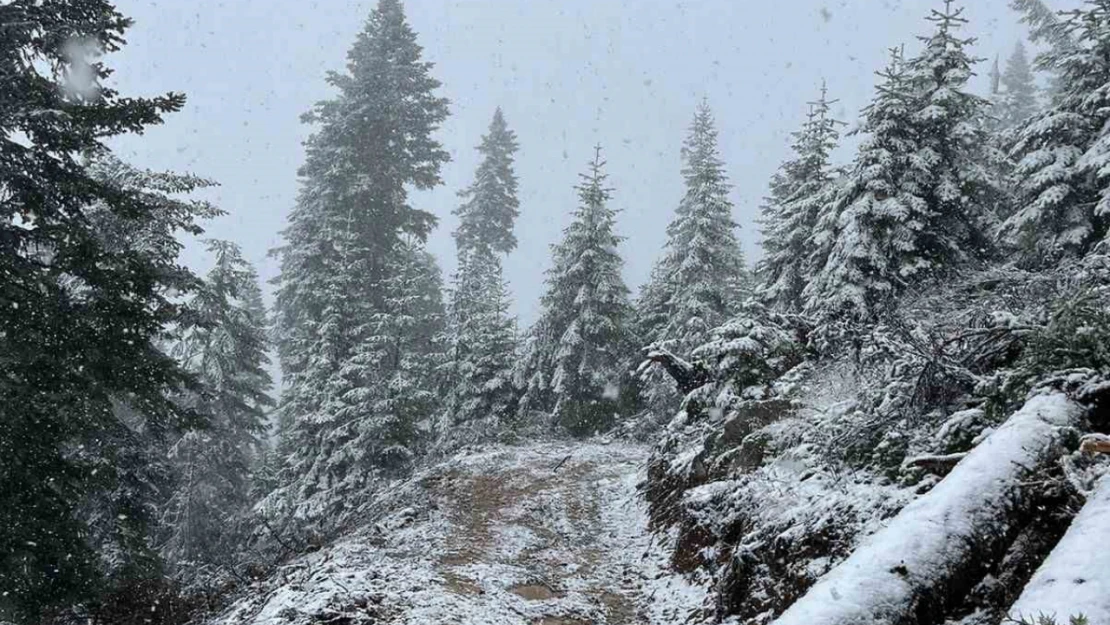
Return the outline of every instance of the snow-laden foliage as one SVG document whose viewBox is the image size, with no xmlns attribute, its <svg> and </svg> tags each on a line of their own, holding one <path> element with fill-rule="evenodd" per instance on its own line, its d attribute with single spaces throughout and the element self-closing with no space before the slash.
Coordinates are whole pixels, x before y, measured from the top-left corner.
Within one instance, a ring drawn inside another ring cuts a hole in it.
<svg viewBox="0 0 1110 625">
<path fill-rule="evenodd" d="M 715 338 L 696 350 L 689 366 L 707 381 L 687 395 L 684 406 L 655 447 L 645 488 L 656 524 L 681 528 L 674 564 L 691 570 L 712 571 L 718 581 L 716 599 L 706 618 L 741 617 L 740 622 L 761 623 L 784 608 L 902 506 L 929 488 L 1018 408 L 1029 391 L 1039 386 L 1063 389 L 1078 402 L 1087 402 L 1110 372 L 1105 345 L 1110 343 L 1105 316 L 1110 308 L 1110 277 L 1105 256 L 1095 255 L 1046 273 L 1003 268 L 973 273 L 944 290 L 904 294 L 899 305 L 873 325 L 845 324 L 833 329 L 756 309 L 719 328 Z M 1005 567 L 1041 556 L 1062 529 L 1059 515 L 1031 518 L 1019 512 L 1009 535 L 1028 536 L 1013 552 L 1000 546 L 1004 579 L 1022 579 Z M 1009 596 L 1002 587 L 984 582 L 954 611 L 983 604 L 997 615 Z M 1022 501 L 1046 501 L 1044 510 L 1053 510 L 1074 491 L 1058 474 Z"/>
<path fill-rule="evenodd" d="M 437 446 L 442 449 L 510 437 L 517 421 L 517 391 L 513 378 L 517 354 L 516 324 L 508 315 L 508 299 L 499 260 L 489 248 L 477 248 L 461 257 L 448 314 L 448 334 L 445 363 L 441 372 L 448 380 L 443 412 L 437 425 Z"/>
<path fill-rule="evenodd" d="M 454 234 L 458 253 L 458 269 L 450 295 L 445 342 L 445 360 L 440 372 L 444 380 L 444 405 L 437 418 L 435 447 L 441 451 L 464 445 L 510 436 L 515 425 L 517 393 L 513 378 L 518 353 L 515 321 L 508 315 L 509 297 L 502 275 L 501 256 L 516 246 L 513 224 L 518 213 L 517 182 L 513 167 L 513 155 L 517 148 L 514 132 L 508 129 L 501 111 L 497 108 L 489 129 L 478 148 L 483 157 L 472 184 L 460 194 L 465 202 L 455 211 L 460 217 L 460 225 Z"/>
<path fill-rule="evenodd" d="M 733 205 L 728 196 L 731 189 L 719 152 L 715 122 L 707 101 L 703 100 L 699 105 L 682 148 L 683 167 L 682 172 L 686 191 L 667 230 L 667 237 L 662 258 L 657 261 L 636 303 L 636 340 L 642 344 L 684 354 L 705 340 L 711 330 L 728 318 L 748 289 L 748 279 L 743 254 L 736 236 L 737 225 L 732 217 Z M 674 410 L 679 398 L 671 383 L 652 370 L 644 382 L 643 394 L 649 409 L 664 414 Z"/>
<path fill-rule="evenodd" d="M 1072 45 L 1052 47 L 1037 57 L 1036 67 L 1054 72 L 1057 77 L 1053 101 L 1045 110 L 1030 119 L 1019 129 L 1010 154 L 1017 164 L 1014 173 L 1018 209 L 1002 226 L 1002 240 L 1018 248 L 1026 264 L 1035 266 L 1054 262 L 1061 257 L 1081 255 L 1106 236 L 1110 215 L 1110 183 L 1107 166 L 1110 161 L 1110 55 L 1110 2 L 1095 1 L 1067 15 L 1067 19 L 1053 27 L 1067 35 Z"/>
<path fill-rule="evenodd" d="M 208 427 L 181 435 L 168 449 L 175 486 L 161 513 L 159 552 L 175 574 L 194 583 L 200 569 L 206 566 L 234 566 L 248 532 L 247 515 L 251 507 L 251 471 L 264 429 L 265 412 L 274 404 L 268 394 L 272 382 L 265 368 L 269 363 L 265 333 L 265 314 L 255 271 L 242 257 L 237 245 L 223 241 L 209 241 L 208 248 L 215 262 L 196 294 L 187 302 L 188 324 L 172 352 L 202 385 L 198 392 L 186 393 L 178 400 L 208 417 Z"/>
<path fill-rule="evenodd" d="M 778 309 L 797 312 L 802 306 L 801 294 L 807 283 L 824 264 L 825 254 L 820 253 L 833 241 L 818 238 L 823 218 L 838 191 L 830 162 L 830 154 L 837 146 L 839 135 L 837 128 L 841 123 L 830 116 L 830 106 L 836 102 L 828 99 L 826 87 L 822 85 L 820 97 L 809 105 L 807 119 L 802 128 L 793 134 L 792 158 L 782 164 L 770 182 L 770 195 L 761 209 L 764 258 L 759 262 L 758 277 L 764 285 L 759 295 L 762 299 Z"/>
<path fill-rule="evenodd" d="M 513 163 L 514 155 L 518 148 L 515 133 L 508 128 L 501 109 L 497 107 L 488 130 L 477 149 L 483 158 L 476 172 L 473 183 L 459 194 L 463 202 L 453 213 L 459 217 L 460 223 L 454 235 L 459 249 L 468 251 L 486 248 L 493 252 L 504 254 L 515 249 L 517 241 L 513 231 L 514 221 L 519 214 L 518 185 Z"/>
<path fill-rule="evenodd" d="M 431 135 L 447 116 L 447 101 L 434 93 L 438 85 L 397 0 L 380 0 L 348 54 L 347 72 L 329 74 L 328 82 L 339 91 L 335 98 L 318 103 L 304 119 L 319 126 L 306 145 L 307 157 L 300 171 L 302 189 L 277 254 L 282 262 L 276 298 L 277 343 L 284 381 L 281 410 L 288 429 L 289 464 L 277 499 L 295 498 L 295 515 L 329 523 L 337 521 L 333 512 L 355 509 L 376 474 L 408 468 L 416 449 L 418 424 L 432 416 L 436 346 L 432 338 L 442 330 L 443 309 L 438 270 L 421 243 L 435 222 L 435 216 L 408 204 L 408 188 L 427 189 L 440 184 L 439 169 L 449 156 Z"/>
<path fill-rule="evenodd" d="M 987 101 L 966 89 L 975 62 L 966 49 L 975 40 L 959 38 L 958 31 L 965 23 L 960 10 L 947 6 L 944 11 L 934 11 L 929 17 L 935 32 L 922 38 L 923 50 L 905 61 L 896 50 L 872 102 L 865 111 L 861 131 L 866 134 L 845 184 L 836 201 L 835 233 L 827 238 L 835 241 L 819 274 L 806 288 L 806 309 L 815 314 L 866 317 L 880 313 L 902 291 L 929 278 L 944 275 L 987 254 L 994 210 L 1003 197 L 997 173 L 1002 156 L 989 147 L 984 127 Z"/>
<path fill-rule="evenodd" d="M 613 425 L 622 402 L 628 403 L 631 342 L 629 326 L 632 316 L 629 293 L 621 275 L 623 261 L 617 250 L 622 238 L 614 232 L 616 212 L 609 204 L 612 190 L 606 187 L 600 146 L 578 186 L 579 203 L 572 224 L 565 229 L 563 239 L 552 249 L 553 265 L 547 272 L 546 290 L 541 299 L 541 313 L 529 333 L 519 374 L 524 390 L 520 408 L 526 418 L 532 411 L 551 414 L 558 427 L 576 435 L 585 435 L 606 430 Z"/>
</svg>

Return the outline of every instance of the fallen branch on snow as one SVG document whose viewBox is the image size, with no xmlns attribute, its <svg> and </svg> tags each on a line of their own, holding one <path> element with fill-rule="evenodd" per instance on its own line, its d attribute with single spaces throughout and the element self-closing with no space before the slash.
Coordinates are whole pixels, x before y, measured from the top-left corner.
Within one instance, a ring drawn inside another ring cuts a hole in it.
<svg viewBox="0 0 1110 625">
<path fill-rule="evenodd" d="M 925 455 L 916 457 L 905 461 L 904 466 L 921 467 L 930 473 L 943 476 L 950 472 L 956 465 L 969 454 L 966 452 L 955 453 L 942 455 Z"/>
<path fill-rule="evenodd" d="M 1094 454 L 1095 453 L 1110 453 L 1110 436 L 1103 434 L 1089 434 L 1082 437 L 1079 448 L 1081 452 Z"/>
</svg>

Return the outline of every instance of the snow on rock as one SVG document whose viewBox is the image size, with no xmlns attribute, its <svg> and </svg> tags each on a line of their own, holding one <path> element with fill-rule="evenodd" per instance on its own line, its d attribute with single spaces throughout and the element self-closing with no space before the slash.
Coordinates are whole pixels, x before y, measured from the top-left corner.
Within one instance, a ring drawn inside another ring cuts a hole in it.
<svg viewBox="0 0 1110 625">
<path fill-rule="evenodd" d="M 1054 616 L 1058 624 L 1065 625 L 1071 616 L 1084 615 L 1092 625 L 1110 622 L 1110 571 L 1102 548 L 1110 544 L 1110 476 L 1104 476 L 1061 540 L 1035 573 L 1010 611 L 1011 618 L 1033 618 L 1042 615 Z"/>
<path fill-rule="evenodd" d="M 827 574 L 775 621 L 776 625 L 889 625 L 906 621 L 916 607 L 922 589 L 940 588 L 962 566 L 976 557 L 985 529 L 998 525 L 1006 511 L 1013 508 L 1022 477 L 1032 468 L 1043 463 L 1053 447 L 1061 428 L 1075 424 L 1083 411 L 1060 392 L 1030 397 L 1026 404 L 962 460 L 934 489 L 907 505 L 887 526 L 865 540 L 849 557 Z"/>
<path fill-rule="evenodd" d="M 421 473 L 385 495 L 381 519 L 316 552 L 296 558 L 267 581 L 250 590 L 212 623 L 219 625 L 305 625 L 318 622 L 415 624 L 530 625 L 534 623 L 659 624 L 681 622 L 705 600 L 706 590 L 667 570 L 668 538 L 652 537 L 648 530 L 646 506 L 636 491 L 647 449 L 639 445 L 591 443 L 499 447 L 459 456 Z"/>
</svg>

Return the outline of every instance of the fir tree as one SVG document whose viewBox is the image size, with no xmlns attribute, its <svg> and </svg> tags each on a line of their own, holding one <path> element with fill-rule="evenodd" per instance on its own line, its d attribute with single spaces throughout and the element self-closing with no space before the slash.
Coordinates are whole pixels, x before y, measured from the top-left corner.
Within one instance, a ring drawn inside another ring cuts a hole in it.
<svg viewBox="0 0 1110 625">
<path fill-rule="evenodd" d="M 998 118 L 1001 128 L 1007 130 L 1015 128 L 1036 113 L 1038 107 L 1037 100 L 1037 86 L 1023 44 L 1019 41 L 1007 61 L 1005 70 L 1000 76 L 1000 82 L 1003 89 L 995 99 L 994 116 Z"/>
<path fill-rule="evenodd" d="M 515 135 L 506 124 L 501 109 L 497 107 L 488 130 L 477 149 L 483 158 L 476 172 L 474 182 L 459 194 L 464 202 L 453 212 L 460 218 L 460 224 L 454 234 L 460 253 L 486 247 L 494 252 L 504 254 L 513 250 L 517 243 L 513 230 L 514 221 L 519 214 L 519 202 L 517 198 L 517 179 L 513 167 L 513 157 L 518 148 Z"/>
<path fill-rule="evenodd" d="M 163 512 L 164 539 L 159 547 L 166 561 L 184 572 L 199 564 L 225 564 L 233 560 L 251 501 L 250 471 L 258 450 L 267 410 L 274 404 L 268 393 L 272 383 L 267 370 L 266 320 L 256 273 L 233 243 L 209 240 L 208 248 L 216 260 L 203 285 L 187 304 L 191 322 L 174 353 L 202 384 L 201 390 L 183 399 L 209 418 L 208 428 L 184 434 L 170 449 L 177 485 Z"/>
<path fill-rule="evenodd" d="M 606 176 L 602 173 L 601 148 L 597 146 L 594 158 L 577 189 L 580 202 L 571 225 L 564 230 L 563 240 L 553 247 L 553 266 L 547 271 L 546 290 L 541 299 L 541 314 L 531 331 L 522 373 L 525 391 L 520 408 L 526 413 L 533 410 L 551 413 L 558 425 L 575 435 L 585 435 L 606 429 L 613 423 L 628 369 L 630 338 L 626 330 L 631 314 L 627 288 L 621 276 L 623 262 L 617 250 L 621 238 L 614 233 L 615 211 L 607 205 L 612 191 L 604 186 Z"/>
<path fill-rule="evenodd" d="M 421 50 L 397 0 L 380 0 L 348 54 L 347 73 L 330 73 L 327 81 L 339 91 L 337 98 L 319 103 L 304 119 L 320 128 L 308 141 L 300 194 L 280 249 L 281 271 L 275 305 L 279 357 L 287 387 L 282 395 L 282 419 L 292 422 L 289 490 L 274 497 L 296 492 L 303 501 L 302 514 L 357 505 L 332 488 L 342 484 L 356 489 L 378 467 L 398 468 L 410 454 L 416 415 L 384 414 L 385 406 L 396 404 L 403 387 L 424 378 L 406 369 L 424 367 L 429 343 L 421 334 L 424 326 L 442 324 L 442 302 L 436 319 L 429 293 L 419 290 L 440 278 L 420 244 L 436 221 L 433 215 L 408 204 L 407 188 L 428 189 L 440 183 L 439 172 L 448 155 L 431 135 L 447 116 L 447 101 L 434 94 L 440 83 L 430 76 L 431 64 L 421 60 Z M 353 441 L 377 431 L 383 438 L 373 446 L 355 450 Z M 428 388 L 411 389 L 410 399 L 424 405 Z M 382 432 L 382 424 L 395 423 L 398 432 Z"/>
<path fill-rule="evenodd" d="M 179 265 L 176 231 L 200 232 L 194 219 L 213 210 L 179 196 L 205 183 L 195 178 L 152 174 L 146 187 L 116 183 L 97 177 L 80 156 L 106 157 L 105 139 L 159 124 L 163 114 L 179 110 L 185 99 L 177 93 L 151 99 L 124 97 L 103 82 L 111 70 L 95 54 L 118 51 L 130 22 L 105 0 L 14 0 L 0 5 L 0 72 L 5 77 L 0 106 L 0 366 L 0 606 L 0 619 L 31 623 L 52 608 L 92 599 L 112 578 L 123 583 L 135 574 L 157 579 L 157 565 L 148 548 L 150 510 L 156 501 L 163 437 L 196 419 L 169 400 L 169 392 L 188 382 L 188 376 L 157 346 L 180 314 L 169 293 L 189 293 L 197 278 Z M 113 233 L 134 233 L 143 238 L 133 246 L 124 245 Z"/>
<path fill-rule="evenodd" d="M 829 108 L 835 101 L 828 100 L 826 87 L 822 85 L 819 99 L 811 103 L 807 119 L 801 130 L 794 133 L 793 158 L 784 163 L 772 178 L 770 196 L 762 209 L 764 257 L 759 266 L 759 277 L 763 284 L 760 290 L 761 299 L 782 311 L 795 311 L 801 308 L 801 294 L 806 283 L 821 266 L 814 259 L 814 236 L 824 209 L 833 199 L 835 188 L 832 184 L 834 175 L 829 162 L 831 151 L 836 147 L 839 135 L 836 127 L 842 123 L 829 116 Z"/>
<path fill-rule="evenodd" d="M 461 257 L 449 313 L 449 338 L 447 371 L 450 381 L 446 399 L 445 421 L 439 429 L 440 446 L 447 447 L 502 438 L 508 434 L 514 422 L 516 391 L 512 381 L 517 352 L 515 323 L 508 315 L 508 299 L 499 260 L 488 247 L 480 247 Z"/>
<path fill-rule="evenodd" d="M 838 199 L 836 242 L 818 278 L 807 287 L 807 308 L 812 311 L 830 310 L 863 317 L 874 315 L 905 287 L 951 271 L 989 254 L 989 240 L 985 234 L 1002 197 L 997 177 L 1002 157 L 989 147 L 984 127 L 986 101 L 964 90 L 974 61 L 964 50 L 973 40 L 957 38 L 955 31 L 966 22 L 947 0 L 944 11 L 933 11 L 928 19 L 936 25 L 933 35 L 921 38 L 925 46 L 919 55 L 903 64 L 896 59 L 884 74 L 876 99 L 866 111 L 862 130 L 870 135 L 861 146 L 852 175 Z"/>
<path fill-rule="evenodd" d="M 1010 155 L 1018 162 L 1013 173 L 1017 182 L 1018 210 L 1002 225 L 1003 240 L 1018 247 L 1022 261 L 1031 265 L 1051 264 L 1063 257 L 1083 254 L 1105 236 L 1110 216 L 1110 177 L 1106 166 L 1110 159 L 1110 133 L 1107 129 L 1110 113 L 1110 43 L 1110 1 L 1098 0 L 1071 14 L 1060 28 L 1072 45 L 1055 46 L 1037 58 L 1037 67 L 1056 72 L 1057 82 L 1054 101 L 1047 109 L 1031 118 L 1018 132 Z"/>
<path fill-rule="evenodd" d="M 682 173 L 686 190 L 667 229 L 668 236 L 663 255 L 653 269 L 649 283 L 645 286 L 637 303 L 637 340 L 644 345 L 650 344 L 679 353 L 686 353 L 707 338 L 711 329 L 723 322 L 737 306 L 748 286 L 744 259 L 735 233 L 738 227 L 732 216 L 733 205 L 728 196 L 731 189 L 719 153 L 715 123 L 707 101 L 703 100 L 698 107 L 682 149 L 683 166 Z M 665 411 L 676 399 L 673 387 L 657 370 L 651 370 L 645 390 L 648 401 L 656 410 Z"/>
<path fill-rule="evenodd" d="M 512 224 L 518 215 L 517 181 L 513 168 L 513 156 L 517 148 L 514 132 L 508 129 L 501 111 L 497 108 L 489 129 L 477 149 L 483 157 L 472 184 L 459 195 L 464 201 L 454 213 L 460 217 L 460 225 L 454 234 L 458 253 L 458 269 L 453 287 L 448 321 L 447 356 L 444 369 L 447 378 L 446 405 L 437 434 L 441 448 L 493 438 L 504 434 L 515 409 L 515 390 L 511 382 L 516 352 L 515 324 L 508 314 L 508 298 L 502 275 L 500 256 L 517 246 Z"/>
<path fill-rule="evenodd" d="M 924 182 L 928 177 L 913 156 L 918 151 L 918 140 L 912 128 L 913 99 L 900 49 L 891 50 L 891 61 L 886 69 L 878 73 L 881 79 L 872 102 L 865 108 L 859 132 L 865 135 L 844 185 L 836 199 L 836 208 L 820 221 L 814 236 L 830 246 L 829 254 L 820 271 L 804 289 L 806 309 L 814 313 L 831 314 L 842 312 L 865 314 L 879 306 L 902 282 L 898 253 L 914 252 L 914 222 L 905 218 L 926 211 Z"/>
</svg>

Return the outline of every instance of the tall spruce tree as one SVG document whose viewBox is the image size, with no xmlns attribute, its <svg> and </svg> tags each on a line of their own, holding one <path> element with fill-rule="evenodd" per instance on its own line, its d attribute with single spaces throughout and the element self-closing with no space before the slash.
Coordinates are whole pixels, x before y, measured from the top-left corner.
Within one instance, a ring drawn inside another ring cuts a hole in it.
<svg viewBox="0 0 1110 625">
<path fill-rule="evenodd" d="M 852 177 L 839 197 L 836 242 L 818 278 L 806 288 L 807 309 L 867 317 L 881 311 L 891 297 L 906 287 L 953 270 L 988 254 L 991 245 L 986 233 L 992 226 L 993 211 L 1002 198 L 997 172 L 1001 170 L 1001 155 L 990 148 L 984 127 L 986 100 L 965 91 L 974 61 L 965 51 L 973 40 L 956 37 L 956 31 L 967 22 L 948 0 L 943 11 L 934 10 L 927 19 L 936 26 L 932 35 L 922 38 L 923 51 L 903 64 L 896 59 L 885 73 L 875 100 L 865 112 L 863 131 L 869 135 L 861 146 Z"/>
<path fill-rule="evenodd" d="M 881 79 L 872 102 L 865 108 L 859 132 L 865 134 L 854 162 L 836 201 L 836 208 L 819 221 L 814 236 L 829 246 L 828 257 L 803 292 L 806 310 L 812 313 L 865 315 L 879 307 L 903 282 L 898 254 L 914 251 L 914 223 L 907 217 L 926 211 L 925 184 L 927 173 L 914 157 L 919 145 L 912 124 L 914 97 L 907 80 L 905 64 L 900 48 L 893 48 L 889 65 L 877 74 Z"/>
<path fill-rule="evenodd" d="M 726 320 L 746 293 L 748 278 L 742 251 L 736 236 L 738 225 L 732 218 L 733 205 L 728 196 L 731 189 L 719 152 L 714 119 L 707 101 L 703 100 L 698 106 L 681 151 L 683 162 L 682 174 L 686 190 L 668 227 L 664 253 L 653 268 L 650 281 L 643 289 L 637 302 L 636 337 L 639 343 L 684 354 L 707 339 L 711 330 Z M 674 405 L 677 398 L 671 382 L 658 369 L 651 369 L 645 382 L 644 393 L 650 407 L 663 412 Z"/>
<path fill-rule="evenodd" d="M 553 266 L 547 271 L 546 290 L 541 299 L 541 315 L 531 330 L 522 372 L 524 391 L 520 409 L 526 414 L 532 411 L 550 413 L 558 426 L 575 435 L 585 435 L 604 430 L 613 424 L 628 376 L 631 338 L 627 330 L 632 312 L 622 274 L 623 262 L 617 250 L 622 239 L 614 231 L 616 213 L 608 204 L 612 191 L 605 186 L 601 148 L 597 147 L 588 171 L 578 186 L 579 204 L 561 242 L 553 246 Z"/>
<path fill-rule="evenodd" d="M 516 176 L 513 167 L 513 157 L 518 147 L 514 133 L 507 126 L 499 107 L 478 149 L 483 158 L 469 187 L 460 193 L 463 202 L 454 213 L 460 217 L 460 225 L 454 234 L 458 256 L 458 269 L 452 290 L 448 316 L 447 355 L 444 369 L 448 380 L 445 407 L 437 434 L 437 444 L 442 448 L 494 438 L 506 433 L 515 413 L 515 391 L 512 380 L 517 349 L 515 323 L 508 315 L 508 298 L 502 272 L 500 256 L 515 248 L 514 222 L 519 213 Z"/>
<path fill-rule="evenodd" d="M 265 368 L 268 364 L 265 313 L 255 271 L 232 242 L 209 240 L 208 249 L 215 261 L 202 286 L 187 304 L 191 322 L 173 352 L 186 368 L 196 375 L 202 387 L 182 399 L 210 418 L 207 428 L 183 434 L 169 449 L 176 486 L 163 511 L 161 552 L 165 560 L 186 577 L 197 573 L 197 565 L 233 565 L 251 501 L 250 473 L 265 427 L 266 411 L 274 404 L 268 393 L 273 383 Z"/>
<path fill-rule="evenodd" d="M 468 253 L 461 253 L 448 316 L 449 338 L 446 372 L 449 378 L 443 417 L 438 434 L 438 444 L 443 448 L 503 438 L 509 434 L 516 417 L 516 389 L 512 381 L 517 354 L 516 325 L 507 312 L 509 303 L 499 261 L 489 247 L 480 247 Z"/>
<path fill-rule="evenodd" d="M 418 416 L 384 414 L 398 399 L 402 387 L 422 377 L 404 368 L 426 363 L 423 350 L 431 348 L 421 329 L 443 321 L 419 316 L 437 314 L 427 288 L 438 281 L 438 272 L 421 243 L 435 223 L 434 216 L 408 204 L 407 188 L 428 189 L 440 183 L 439 171 L 449 157 L 432 135 L 448 114 L 446 100 L 434 94 L 440 83 L 432 77 L 398 0 L 380 0 L 348 54 L 347 73 L 329 73 L 328 82 L 340 92 L 334 99 L 321 102 L 303 119 L 320 127 L 307 143 L 301 191 L 286 230 L 275 306 L 279 357 L 286 382 L 280 409 L 292 423 L 290 468 L 285 488 L 274 497 L 294 494 L 301 514 L 315 516 L 356 506 L 358 500 L 344 497 L 342 487 L 365 495 L 366 478 L 376 475 L 375 467 L 395 468 L 411 455 L 412 428 Z M 380 433 L 382 444 L 355 450 L 351 442 L 371 432 Z M 411 389 L 410 399 L 423 398 L 430 389 Z"/>
<path fill-rule="evenodd" d="M 460 223 L 454 235 L 460 253 L 485 248 L 500 254 L 506 254 L 516 248 L 517 242 L 513 229 L 514 223 L 519 214 L 519 201 L 517 197 L 517 178 L 513 168 L 514 156 L 518 148 L 515 133 L 508 128 L 501 109 L 497 107 L 488 130 L 477 149 L 482 156 L 482 160 L 475 174 L 473 183 L 459 194 L 463 202 L 453 213 L 459 217 Z"/>
<path fill-rule="evenodd" d="M 97 54 L 118 51 L 130 22 L 106 0 L 13 0 L 0 5 L 0 72 L 5 82 L 0 107 L 0 496 L 0 620 L 35 622 L 48 611 L 77 602 L 92 602 L 107 585 L 141 576 L 157 580 L 157 563 L 148 551 L 151 510 L 158 499 L 158 470 L 165 436 L 195 420 L 195 415 L 171 402 L 169 395 L 189 378 L 159 345 L 181 312 L 169 294 L 191 292 L 197 278 L 179 265 L 178 231 L 197 232 L 196 217 L 213 212 L 208 206 L 183 200 L 180 195 L 205 184 L 196 178 L 151 174 L 142 185 L 98 177 L 81 157 L 106 158 L 105 139 L 159 124 L 163 114 L 181 109 L 185 98 L 177 93 L 150 99 L 124 97 L 103 82 L 111 70 Z M 116 234 L 135 234 L 134 245 L 122 245 Z"/>
<path fill-rule="evenodd" d="M 993 115 L 997 118 L 1002 129 L 1009 130 L 1015 128 L 1035 114 L 1038 108 L 1037 97 L 1037 88 L 1030 64 L 1023 44 L 1019 40 L 1007 61 L 1005 69 L 999 78 L 1002 89 L 995 97 Z"/>
<path fill-rule="evenodd" d="M 834 173 L 830 165 L 830 152 L 836 148 L 839 137 L 837 127 L 842 123 L 829 116 L 830 107 L 836 100 L 828 100 L 826 87 L 823 83 L 818 100 L 810 103 L 807 119 L 801 130 L 794 133 L 793 157 L 781 165 L 771 181 L 771 193 L 762 209 L 764 256 L 759 265 L 760 297 L 774 308 L 785 311 L 796 311 L 802 308 L 801 294 L 806 284 L 820 267 L 814 263 L 814 235 L 826 207 L 833 201 L 836 191 L 833 181 Z"/>
<path fill-rule="evenodd" d="M 1107 166 L 1110 160 L 1110 34 L 1110 0 L 1096 0 L 1070 15 L 1057 29 L 1068 45 L 1055 45 L 1037 58 L 1036 67 L 1054 72 L 1057 78 L 1054 101 L 1042 112 L 1033 116 L 1018 132 L 1010 154 L 1017 162 L 1014 174 L 1017 183 L 1018 209 L 1001 227 L 1002 239 L 1018 248 L 1021 259 L 1028 265 L 1050 264 L 1063 257 L 1083 254 L 1106 235 L 1110 217 L 1110 179 Z"/>
</svg>

